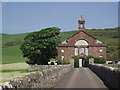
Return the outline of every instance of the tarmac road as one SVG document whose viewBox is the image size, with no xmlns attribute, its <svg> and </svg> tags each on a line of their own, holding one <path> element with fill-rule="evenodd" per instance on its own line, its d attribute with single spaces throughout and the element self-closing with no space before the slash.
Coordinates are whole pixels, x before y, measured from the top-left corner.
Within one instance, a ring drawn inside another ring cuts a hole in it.
<svg viewBox="0 0 120 90">
<path fill-rule="evenodd" d="M 97 75 L 92 72 L 89 68 L 85 68 L 84 67 L 80 68 L 75 68 L 74 71 L 67 74 L 54 88 L 107 88 Z"/>
</svg>

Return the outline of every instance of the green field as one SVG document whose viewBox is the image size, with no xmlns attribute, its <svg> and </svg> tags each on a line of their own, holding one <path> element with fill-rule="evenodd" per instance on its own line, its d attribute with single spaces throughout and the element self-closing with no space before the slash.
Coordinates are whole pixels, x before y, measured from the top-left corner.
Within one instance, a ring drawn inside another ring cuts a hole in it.
<svg viewBox="0 0 120 90">
<path fill-rule="evenodd" d="M 27 59 L 28 58 L 23 58 L 22 56 L 22 52 L 21 52 L 20 47 L 21 43 L 24 41 L 24 37 L 27 35 L 29 34 L 27 33 L 23 33 L 25 34 L 16 34 L 12 35 L 8 34 L 2 34 L 2 48 L 3 46 L 2 51 L 2 64 L 15 63 L 21 62 L 25 62 Z M 86 32 L 95 37 L 99 40 L 103 42 L 106 42 L 108 44 L 112 43 L 111 46 L 108 46 L 108 48 L 111 47 L 112 46 L 117 47 L 118 43 L 117 45 L 118 39 L 117 35 L 118 33 L 116 28 L 114 29 L 106 29 L 90 30 L 86 30 Z M 60 33 L 61 39 L 61 41 L 63 41 L 67 39 L 69 37 L 78 32 L 76 31 L 69 31 L 67 32 L 62 32 Z M 108 53 L 110 53 L 109 51 Z"/>
<path fill-rule="evenodd" d="M 2 78 L 2 80 L 0 80 L 0 83 L 3 83 L 10 80 L 18 77 L 22 77 L 23 76 L 31 73 L 35 71 L 30 72 L 32 71 L 28 71 L 28 69 L 29 65 L 25 63 L 12 63 L 10 64 L 6 64 L 0 65 L 0 68 L 2 68 L 2 70 L 0 70 L 0 74 Z"/>
<path fill-rule="evenodd" d="M 2 48 L 2 63 L 4 64 L 13 63 L 24 62 L 28 59 L 27 58 L 23 58 L 22 55 L 22 53 L 20 49 L 19 50 L 20 46 L 21 45 L 17 45 L 13 46 L 4 48 Z"/>
</svg>

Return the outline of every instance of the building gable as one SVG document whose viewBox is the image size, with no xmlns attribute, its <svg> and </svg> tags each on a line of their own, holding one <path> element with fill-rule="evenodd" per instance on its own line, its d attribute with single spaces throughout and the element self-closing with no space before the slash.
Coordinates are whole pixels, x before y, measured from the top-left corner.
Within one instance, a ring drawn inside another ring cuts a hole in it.
<svg viewBox="0 0 120 90">
<path fill-rule="evenodd" d="M 83 30 L 81 30 L 79 31 L 70 37 L 66 39 L 69 39 L 73 37 L 77 34 L 81 32 L 83 32 L 94 39 L 96 39 L 96 38 L 87 33 Z"/>
<path fill-rule="evenodd" d="M 69 45 L 73 45 L 77 42 L 75 41 L 82 40 L 86 40 L 89 44 L 90 45 L 95 44 L 96 40 L 97 39 L 93 37 L 85 32 L 86 31 L 81 30 L 79 31 L 75 34 L 69 38 L 68 37 L 68 41 L 67 39 Z"/>
</svg>

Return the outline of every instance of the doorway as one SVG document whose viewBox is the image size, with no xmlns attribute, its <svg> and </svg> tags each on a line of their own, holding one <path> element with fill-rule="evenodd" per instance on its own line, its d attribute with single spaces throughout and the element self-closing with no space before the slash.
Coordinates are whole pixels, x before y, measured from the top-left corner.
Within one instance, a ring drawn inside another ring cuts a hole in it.
<svg viewBox="0 0 120 90">
<path fill-rule="evenodd" d="M 84 58 L 79 58 L 79 67 L 83 67 L 84 65 Z"/>
</svg>

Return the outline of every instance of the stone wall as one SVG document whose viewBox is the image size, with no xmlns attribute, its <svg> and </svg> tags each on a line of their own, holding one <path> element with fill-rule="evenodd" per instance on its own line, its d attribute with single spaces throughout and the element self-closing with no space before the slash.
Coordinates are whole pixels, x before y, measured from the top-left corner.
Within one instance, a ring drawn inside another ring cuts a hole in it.
<svg viewBox="0 0 120 90">
<path fill-rule="evenodd" d="M 0 84 L 0 89 L 1 87 L 4 88 L 17 88 L 15 89 L 20 88 L 51 88 L 55 86 L 63 76 L 67 74 L 69 72 L 73 70 L 73 67 L 70 65 L 57 65 L 55 66 L 45 70 L 41 71 L 34 72 L 21 78 L 13 79 L 15 80 L 10 80 L 10 81 L 5 83 L 1 85 Z"/>
<path fill-rule="evenodd" d="M 29 65 L 28 70 L 31 71 L 38 70 L 42 70 L 52 68 L 56 67 L 56 65 Z"/>
<path fill-rule="evenodd" d="M 120 69 L 114 68 L 106 65 L 98 64 L 93 64 L 95 65 L 90 65 L 89 67 L 92 71 L 98 75 L 98 77 L 102 78 L 101 79 L 108 88 L 120 88 Z"/>
</svg>

